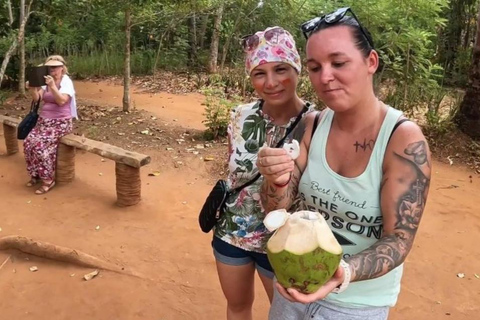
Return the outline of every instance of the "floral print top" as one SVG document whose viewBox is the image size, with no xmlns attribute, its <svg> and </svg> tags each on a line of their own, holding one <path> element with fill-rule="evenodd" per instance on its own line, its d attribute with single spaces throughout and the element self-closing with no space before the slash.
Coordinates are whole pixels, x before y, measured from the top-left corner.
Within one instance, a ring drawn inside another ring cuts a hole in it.
<svg viewBox="0 0 480 320">
<path fill-rule="evenodd" d="M 240 186 L 254 178 L 258 171 L 256 164 L 257 154 L 259 150 L 265 143 L 269 146 L 274 146 L 283 138 L 291 124 L 295 121 L 296 117 L 292 118 L 286 125 L 273 125 L 273 119 L 261 111 L 262 101 L 252 103 L 239 106 L 232 110 L 230 123 L 228 129 L 228 137 L 230 142 L 228 186 L 232 189 Z M 261 176 L 256 182 L 229 197 L 226 202 L 226 209 L 215 228 L 215 236 L 230 244 L 245 250 L 264 253 L 266 244 L 271 234 L 264 226 L 263 221 L 265 214 L 260 198 L 260 191 L 263 178 Z M 293 136 L 300 141 L 305 128 L 304 121 L 300 121 L 285 142 L 291 142 Z M 312 105 L 307 104 L 308 109 L 303 116 L 315 109 Z"/>
</svg>

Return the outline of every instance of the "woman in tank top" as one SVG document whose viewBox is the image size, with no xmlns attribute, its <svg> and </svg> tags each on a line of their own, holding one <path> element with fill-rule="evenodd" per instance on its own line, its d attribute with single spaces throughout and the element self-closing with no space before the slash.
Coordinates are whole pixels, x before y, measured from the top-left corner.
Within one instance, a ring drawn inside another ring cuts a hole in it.
<svg viewBox="0 0 480 320">
<path fill-rule="evenodd" d="M 30 178 L 27 186 L 32 187 L 41 182 L 41 186 L 34 192 L 39 195 L 44 194 L 51 190 L 55 185 L 55 173 L 57 153 L 60 138 L 73 130 L 72 119 L 77 116 L 76 110 L 75 93 L 73 83 L 67 74 L 67 66 L 62 56 L 55 55 L 47 58 L 44 64 L 49 70 L 49 75 L 45 76 L 45 81 L 46 85 L 41 87 L 29 87 L 27 81 L 27 86 L 34 101 L 42 100 L 43 104 L 40 110 L 39 117 L 36 125 L 32 130 L 24 141 L 24 152 L 27 168 Z"/>
<path fill-rule="evenodd" d="M 373 76 L 379 66 L 379 58 L 370 35 L 349 8 L 342 8 L 330 14 L 310 20 L 301 26 L 307 39 L 306 64 L 312 84 L 318 96 L 328 107 L 319 115 L 310 114 L 306 120 L 307 126 L 301 145 L 300 155 L 294 162 L 283 149 L 265 148 L 258 153 L 257 165 L 264 178 L 262 189 L 262 200 L 266 211 L 289 207 L 297 194 L 301 197 L 307 210 L 321 212 L 343 249 L 343 260 L 333 277 L 315 293 L 305 295 L 292 288 L 287 290 L 277 283 L 269 319 L 386 319 L 390 307 L 395 305 L 399 292 L 404 262 L 412 246 L 425 206 L 430 181 L 431 163 L 429 148 L 420 128 L 413 122 L 404 120 L 401 112 L 385 104 L 376 97 L 373 87 Z"/>
</svg>

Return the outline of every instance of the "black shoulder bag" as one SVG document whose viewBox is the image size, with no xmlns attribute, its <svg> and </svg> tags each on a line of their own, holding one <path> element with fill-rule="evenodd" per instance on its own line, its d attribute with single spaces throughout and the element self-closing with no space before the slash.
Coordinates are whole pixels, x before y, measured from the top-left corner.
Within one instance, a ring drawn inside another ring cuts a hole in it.
<svg viewBox="0 0 480 320">
<path fill-rule="evenodd" d="M 40 104 L 40 96 L 37 102 L 33 101 L 32 100 L 30 111 L 20 123 L 17 128 L 17 139 L 22 140 L 26 138 L 30 132 L 35 126 L 37 122 L 39 115 L 38 116 L 38 111 Z"/>
<path fill-rule="evenodd" d="M 258 173 L 253 179 L 238 187 L 231 190 L 228 189 L 227 181 L 223 180 L 218 180 L 208 196 L 200 212 L 198 220 L 201 230 L 206 233 L 210 232 L 225 211 L 226 201 L 230 195 L 231 195 L 254 183 L 262 175 Z M 304 114 L 309 109 L 307 104 L 302 110 L 290 127 L 288 129 L 284 137 L 277 143 L 276 148 L 282 147 L 285 140 L 294 129 Z"/>
</svg>

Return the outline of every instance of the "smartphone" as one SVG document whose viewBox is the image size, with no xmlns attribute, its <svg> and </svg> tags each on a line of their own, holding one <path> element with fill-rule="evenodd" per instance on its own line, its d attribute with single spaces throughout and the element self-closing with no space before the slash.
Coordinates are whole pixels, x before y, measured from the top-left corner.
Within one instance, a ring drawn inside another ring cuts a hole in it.
<svg viewBox="0 0 480 320">
<path fill-rule="evenodd" d="M 48 66 L 33 66 L 31 67 L 27 67 L 26 70 L 26 77 L 29 82 L 29 86 L 32 87 L 40 87 L 46 85 L 45 80 L 45 76 L 49 75 Z"/>
</svg>

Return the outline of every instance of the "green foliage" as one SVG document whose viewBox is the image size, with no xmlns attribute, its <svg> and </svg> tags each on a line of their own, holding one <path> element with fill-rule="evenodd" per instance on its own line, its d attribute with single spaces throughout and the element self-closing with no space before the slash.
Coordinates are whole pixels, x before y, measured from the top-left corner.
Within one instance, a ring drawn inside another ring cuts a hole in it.
<svg viewBox="0 0 480 320">
<path fill-rule="evenodd" d="M 464 87 L 467 83 L 466 78 L 471 61 L 469 58 L 475 40 L 479 0 L 450 0 L 448 7 L 443 10 L 442 16 L 448 19 L 448 23 L 438 30 L 438 54 L 436 57 L 437 61 L 444 67 L 446 76 L 445 82 L 451 85 Z"/>
<path fill-rule="evenodd" d="M 0 90 L 0 107 L 4 103 L 11 93 L 11 92 L 4 90 Z"/>
<path fill-rule="evenodd" d="M 447 79 L 449 84 L 454 85 L 461 87 L 466 87 L 470 70 L 472 63 L 472 48 L 468 47 L 469 48 L 459 48 L 456 55 L 450 77 Z"/>
<path fill-rule="evenodd" d="M 214 14 L 221 4 L 225 8 L 220 30 L 219 60 L 221 60 L 223 48 L 227 47 L 225 68 L 213 77 L 194 76 L 198 88 L 207 87 L 221 88 L 223 96 L 213 95 L 218 99 L 232 99 L 233 95 L 250 96 L 255 93 L 250 82 L 243 71 L 244 55 L 238 41 L 242 36 L 276 25 L 284 27 L 294 35 L 301 57 L 305 58 L 305 40 L 298 27 L 302 22 L 344 6 L 351 6 L 363 25 L 371 31 L 378 51 L 382 59 L 382 68 L 377 72 L 376 83 L 387 103 L 411 113 L 420 107 L 432 104 L 432 92 L 440 91 L 443 85 L 466 85 L 471 56 L 471 44 L 475 34 L 476 10 L 479 0 L 313 0 L 301 1 L 289 0 L 263 1 L 263 6 L 259 6 L 259 0 L 176 0 L 80 0 L 76 1 L 51 0 L 47 1 L 34 1 L 30 20 L 26 30 L 27 63 L 35 64 L 43 61 L 46 56 L 54 53 L 64 55 L 69 63 L 70 72 L 81 77 L 119 75 L 123 74 L 124 30 L 124 13 L 127 7 L 131 9 L 132 17 L 131 42 L 131 63 L 132 73 L 137 75 L 154 73 L 158 69 L 176 70 L 194 73 L 203 71 L 209 63 Z M 5 5 L 0 5 L 0 57 L 7 50 L 13 38 L 18 22 L 18 7 L 14 7 L 16 25 L 9 28 Z M 322 108 L 306 75 L 302 73 L 298 88 L 300 96 Z M 18 68 L 13 58 L 8 75 L 14 76 Z M 220 122 L 221 113 L 212 112 L 212 123 Z M 192 33 L 196 36 L 196 44 L 191 39 Z"/>
<path fill-rule="evenodd" d="M 432 94 L 431 102 L 426 113 L 426 122 L 425 129 L 430 137 L 440 138 L 452 130 L 455 126 L 454 119 L 459 109 L 464 94 L 456 90 L 452 90 L 441 88 Z"/>
<path fill-rule="evenodd" d="M 223 137 L 227 135 L 227 130 L 230 119 L 230 112 L 232 108 L 239 104 L 225 98 L 225 93 L 221 89 L 215 88 L 208 88 L 202 91 L 206 95 L 205 110 L 204 116 L 207 118 L 203 122 L 207 126 L 206 137 L 208 139 L 215 139 L 219 137 Z"/>
</svg>

